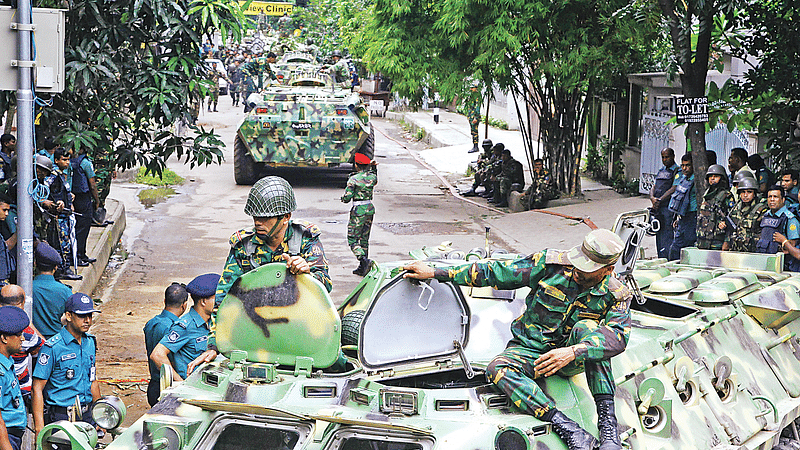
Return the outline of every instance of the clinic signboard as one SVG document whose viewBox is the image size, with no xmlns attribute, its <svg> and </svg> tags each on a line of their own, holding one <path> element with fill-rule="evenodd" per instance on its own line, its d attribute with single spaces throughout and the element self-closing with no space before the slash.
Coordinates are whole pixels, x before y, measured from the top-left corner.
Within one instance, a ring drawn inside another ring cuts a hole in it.
<svg viewBox="0 0 800 450">
<path fill-rule="evenodd" d="M 252 1 L 244 12 L 245 15 L 257 15 L 262 12 L 266 15 L 277 16 L 281 16 L 285 14 L 291 15 L 294 7 L 294 5 L 290 3 L 280 2 L 274 2 Z M 244 6 L 245 2 L 239 1 L 240 5 Z"/>
</svg>

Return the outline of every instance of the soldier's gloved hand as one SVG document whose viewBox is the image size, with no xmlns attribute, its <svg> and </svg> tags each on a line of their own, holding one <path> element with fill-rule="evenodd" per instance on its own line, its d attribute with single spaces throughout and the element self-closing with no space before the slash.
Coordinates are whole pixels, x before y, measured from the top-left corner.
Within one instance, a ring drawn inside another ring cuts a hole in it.
<svg viewBox="0 0 800 450">
<path fill-rule="evenodd" d="M 310 273 L 310 266 L 304 258 L 300 256 L 291 256 L 285 253 L 282 256 L 283 260 L 288 261 L 286 266 L 289 271 L 294 274 L 305 273 Z"/>
</svg>

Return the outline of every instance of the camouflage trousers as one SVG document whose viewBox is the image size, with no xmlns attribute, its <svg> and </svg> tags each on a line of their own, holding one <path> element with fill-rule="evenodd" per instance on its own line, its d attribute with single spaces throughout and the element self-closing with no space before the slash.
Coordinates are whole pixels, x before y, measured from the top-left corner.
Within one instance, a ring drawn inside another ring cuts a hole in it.
<svg viewBox="0 0 800 450">
<path fill-rule="evenodd" d="M 371 203 L 367 205 L 357 206 L 351 208 L 347 231 L 347 240 L 350 248 L 356 258 L 368 257 L 369 239 L 375 211 L 374 207 Z"/>
<path fill-rule="evenodd" d="M 490 362 L 486 370 L 486 377 L 508 396 L 512 404 L 539 419 L 550 410 L 556 408 L 555 402 L 545 394 L 535 379 L 534 361 L 549 350 L 544 343 L 539 350 L 519 345 L 519 342 L 512 340 L 504 351 Z M 573 361 L 560 370 L 557 374 L 563 377 L 570 377 L 585 371 L 590 390 L 594 396 L 601 394 L 614 394 L 615 387 L 610 360 L 580 363 Z M 599 327 L 598 321 L 590 320 L 580 320 L 574 327 L 565 345 L 569 346 L 579 343 L 592 331 Z"/>
<path fill-rule="evenodd" d="M 52 247 L 58 251 L 62 258 L 62 262 L 59 267 L 63 272 L 70 268 L 72 259 L 72 246 L 71 235 L 72 229 L 70 217 L 53 218 L 49 224 L 48 235 L 48 242 Z"/>
<path fill-rule="evenodd" d="M 697 238 L 696 243 L 696 247 L 702 249 L 721 250 L 724 241 L 711 239 Z"/>
<path fill-rule="evenodd" d="M 219 94 L 219 88 L 215 89 L 212 88 L 209 92 L 208 96 L 209 100 L 208 105 L 210 111 L 211 106 L 212 102 L 215 106 L 218 102 Z"/>
</svg>

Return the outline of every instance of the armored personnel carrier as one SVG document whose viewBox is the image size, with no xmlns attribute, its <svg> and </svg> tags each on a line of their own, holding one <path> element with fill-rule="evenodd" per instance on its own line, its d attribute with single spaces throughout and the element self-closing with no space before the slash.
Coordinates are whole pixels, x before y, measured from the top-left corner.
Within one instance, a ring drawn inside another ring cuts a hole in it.
<svg viewBox="0 0 800 450">
<path fill-rule="evenodd" d="M 286 85 L 271 86 L 258 93 L 251 94 L 247 100 L 251 109 L 239 126 L 234 143 L 234 176 L 237 184 L 252 184 L 258 179 L 261 172 L 270 167 L 299 167 L 311 169 L 337 167 L 352 163 L 354 153 L 359 151 L 372 158 L 374 154 L 374 133 L 366 107 L 358 94 L 334 85 L 328 75 L 315 70 L 300 72 L 294 70 Z"/>
<path fill-rule="evenodd" d="M 510 323 L 522 312 L 528 288 L 509 291 L 464 287 L 435 281 L 413 282 L 402 278 L 402 262 L 376 266 L 336 310 L 324 288 L 309 275 L 288 275 L 283 264 L 267 265 L 242 277 L 222 303 L 217 321 L 217 342 L 224 356 L 199 368 L 184 382 L 172 385 L 170 374 L 163 372 L 160 402 L 115 439 L 108 449 L 365 449 L 388 450 L 478 449 L 517 450 L 566 448 L 548 424 L 520 412 L 483 377 L 487 363 L 506 346 Z M 637 295 L 632 304 L 633 329 L 626 352 L 612 359 L 620 434 L 626 449 L 796 449 L 799 443 L 795 422 L 800 414 L 800 275 L 782 272 L 782 256 L 684 249 L 680 261 L 637 261 L 638 245 L 647 226 L 647 211 L 621 215 L 614 230 L 629 243 L 617 269 Z M 570 378 L 552 376 L 540 382 L 562 411 L 596 435 L 595 408 L 583 373 Z M 55 442 L 86 450 L 94 446 L 91 428 L 60 421 L 47 427 L 39 436 L 38 449 Z M 412 257 L 444 267 L 487 256 L 479 248 L 466 254 L 432 248 L 413 252 Z M 103 423 L 111 430 L 120 415 L 106 403 L 94 407 Z M 348 356 L 347 366 L 330 369 L 342 351 Z M 514 258 L 519 255 L 493 255 L 497 258 Z"/>
</svg>

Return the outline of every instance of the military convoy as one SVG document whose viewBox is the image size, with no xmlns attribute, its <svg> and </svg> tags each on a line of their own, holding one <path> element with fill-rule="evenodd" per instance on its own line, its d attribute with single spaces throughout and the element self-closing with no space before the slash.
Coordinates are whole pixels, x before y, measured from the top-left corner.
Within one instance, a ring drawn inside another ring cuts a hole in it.
<svg viewBox="0 0 800 450">
<path fill-rule="evenodd" d="M 334 83 L 329 74 L 314 64 L 312 58 L 296 52 L 286 54 L 276 69 L 282 84 L 269 86 L 260 92 L 251 94 L 246 100 L 250 106 L 250 110 L 239 125 L 234 144 L 234 177 L 237 184 L 251 185 L 260 178 L 260 173 L 270 167 L 329 168 L 352 164 L 354 153 L 361 152 L 373 159 L 374 153 L 374 134 L 366 106 L 359 95 Z"/>
<path fill-rule="evenodd" d="M 287 274 L 284 264 L 271 264 L 244 275 L 221 304 L 217 325 L 217 343 L 225 356 L 198 368 L 185 382 L 172 384 L 170 374 L 163 372 L 161 401 L 124 432 L 110 426 L 120 415 L 105 403 L 98 407 L 103 423 L 119 435 L 108 449 L 301 449 L 394 450 L 473 449 L 521 450 L 566 448 L 548 424 L 521 412 L 483 376 L 488 362 L 506 346 L 510 323 L 523 312 L 528 287 L 511 291 L 464 287 L 435 281 L 417 282 L 402 278 L 402 262 L 376 265 L 337 310 L 323 287 L 312 276 Z M 620 434 L 626 449 L 797 449 L 800 444 L 796 424 L 800 409 L 800 275 L 783 272 L 782 254 L 754 254 L 684 249 L 680 261 L 638 260 L 638 245 L 647 230 L 648 212 L 640 211 L 620 216 L 614 229 L 628 245 L 616 270 L 637 295 L 632 304 L 632 332 L 626 351 L 612 360 Z M 543 389 L 555 400 L 560 410 L 596 435 L 595 407 L 583 373 L 567 379 L 555 376 L 540 380 Z M 63 422 L 51 425 L 40 436 L 38 447 L 59 441 L 75 449 L 91 449 L 95 441 L 90 427 Z M 447 249 L 425 248 L 410 254 L 440 268 L 482 258 L 515 258 L 520 255 L 490 254 L 480 247 L 467 253 Z M 342 350 L 350 358 L 346 368 L 329 369 Z"/>
</svg>

